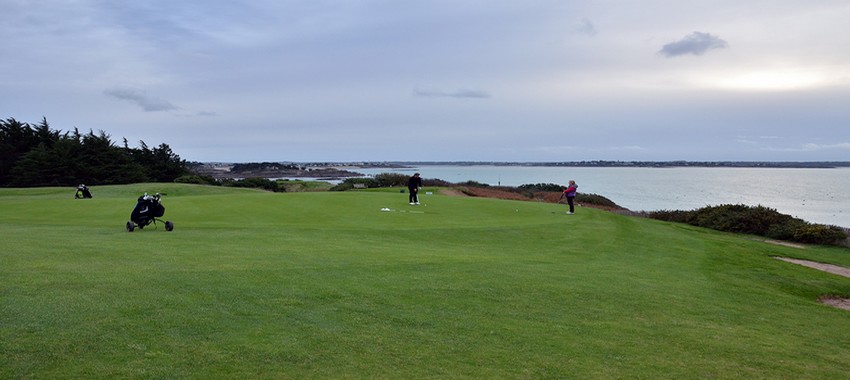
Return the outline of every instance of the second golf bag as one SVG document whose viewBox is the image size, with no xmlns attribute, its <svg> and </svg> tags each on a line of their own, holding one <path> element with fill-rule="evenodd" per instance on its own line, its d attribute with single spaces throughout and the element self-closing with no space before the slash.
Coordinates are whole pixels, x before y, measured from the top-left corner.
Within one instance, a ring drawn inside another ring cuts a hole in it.
<svg viewBox="0 0 850 380">
<path fill-rule="evenodd" d="M 92 195 L 89 189 L 86 185 L 82 184 L 80 184 L 77 188 L 77 190 L 75 194 L 75 199 L 88 199 L 92 198 Z"/>
<path fill-rule="evenodd" d="M 156 223 L 163 216 L 165 212 L 165 208 L 161 203 L 161 194 L 157 193 L 152 196 L 146 193 L 137 199 L 137 203 L 132 212 L 130 218 L 126 225 L 127 231 L 132 232 L 136 227 L 142 229 L 152 223 Z M 173 223 L 165 220 L 164 225 L 167 232 L 173 230 Z"/>
</svg>

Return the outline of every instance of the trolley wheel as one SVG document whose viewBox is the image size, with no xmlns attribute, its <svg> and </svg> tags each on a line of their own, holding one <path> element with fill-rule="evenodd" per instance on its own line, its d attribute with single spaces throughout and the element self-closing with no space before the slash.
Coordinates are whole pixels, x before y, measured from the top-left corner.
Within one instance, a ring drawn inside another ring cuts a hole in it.
<svg viewBox="0 0 850 380">
<path fill-rule="evenodd" d="M 174 225 L 173 222 L 169 221 L 166 221 L 165 223 L 165 227 L 166 231 L 171 231 L 174 229 Z"/>
<path fill-rule="evenodd" d="M 132 221 L 128 221 L 126 224 L 126 228 L 128 232 L 133 232 L 135 228 L 135 226 L 133 222 Z"/>
</svg>

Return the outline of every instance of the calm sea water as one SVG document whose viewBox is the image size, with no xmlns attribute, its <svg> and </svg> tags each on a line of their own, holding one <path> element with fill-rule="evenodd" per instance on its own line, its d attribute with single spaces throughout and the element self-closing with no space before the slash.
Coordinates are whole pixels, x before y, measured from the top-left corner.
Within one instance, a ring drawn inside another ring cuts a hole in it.
<svg viewBox="0 0 850 380">
<path fill-rule="evenodd" d="M 850 227 L 850 168 L 826 169 L 725 168 L 582 168 L 560 167 L 484 166 L 458 166 L 438 165 L 399 169 L 359 169 L 353 170 L 368 175 L 390 172 L 409 174 L 419 171 L 424 178 L 436 178 L 452 182 L 475 181 L 492 185 L 517 186 L 524 184 L 545 183 L 566 184 L 571 178 L 578 183 L 580 192 L 593 193 L 607 197 L 619 205 L 634 211 L 673 210 L 689 210 L 711 205 L 728 204 L 762 205 L 810 222 Z"/>
</svg>

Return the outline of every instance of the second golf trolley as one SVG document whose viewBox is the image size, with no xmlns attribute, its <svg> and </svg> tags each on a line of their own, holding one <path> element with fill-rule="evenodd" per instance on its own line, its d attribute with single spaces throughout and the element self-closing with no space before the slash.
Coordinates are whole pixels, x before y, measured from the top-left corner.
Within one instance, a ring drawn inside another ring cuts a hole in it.
<svg viewBox="0 0 850 380">
<path fill-rule="evenodd" d="M 76 190 L 75 197 L 75 199 L 90 199 L 92 198 L 92 194 L 89 188 L 84 184 L 79 184 Z"/>
<path fill-rule="evenodd" d="M 146 193 L 139 197 L 136 205 L 131 214 L 130 219 L 126 224 L 126 228 L 128 232 L 132 232 L 137 228 L 142 229 L 152 223 L 156 225 L 157 222 L 164 223 L 165 231 L 172 231 L 175 225 L 170 221 L 163 221 L 159 218 L 163 216 L 165 212 L 165 208 L 161 203 L 161 196 L 165 194 L 158 193 L 151 195 Z"/>
</svg>

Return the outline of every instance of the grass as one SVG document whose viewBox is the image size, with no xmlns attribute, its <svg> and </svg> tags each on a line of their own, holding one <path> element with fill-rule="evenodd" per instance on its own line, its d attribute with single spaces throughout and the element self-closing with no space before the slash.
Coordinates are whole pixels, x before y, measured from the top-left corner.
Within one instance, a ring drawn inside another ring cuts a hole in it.
<svg viewBox="0 0 850 380">
<path fill-rule="evenodd" d="M 787 256 L 850 266 L 850 250 L 816 246 L 803 250 L 764 243 L 753 238 L 583 208 L 574 215 L 564 215 L 564 205 L 424 194 L 423 206 L 412 207 L 398 190 L 339 192 L 271 193 L 245 189 L 168 184 L 96 187 L 92 200 L 73 200 L 73 188 L 0 189 L 0 378 L 631 378 L 850 378 L 850 312 L 818 304 L 818 295 L 850 295 L 850 279 L 775 260 L 771 256 Z M 166 218 L 175 222 L 174 232 L 147 229 L 128 234 L 123 228 L 137 196 L 144 192 L 165 192 Z"/>
</svg>

